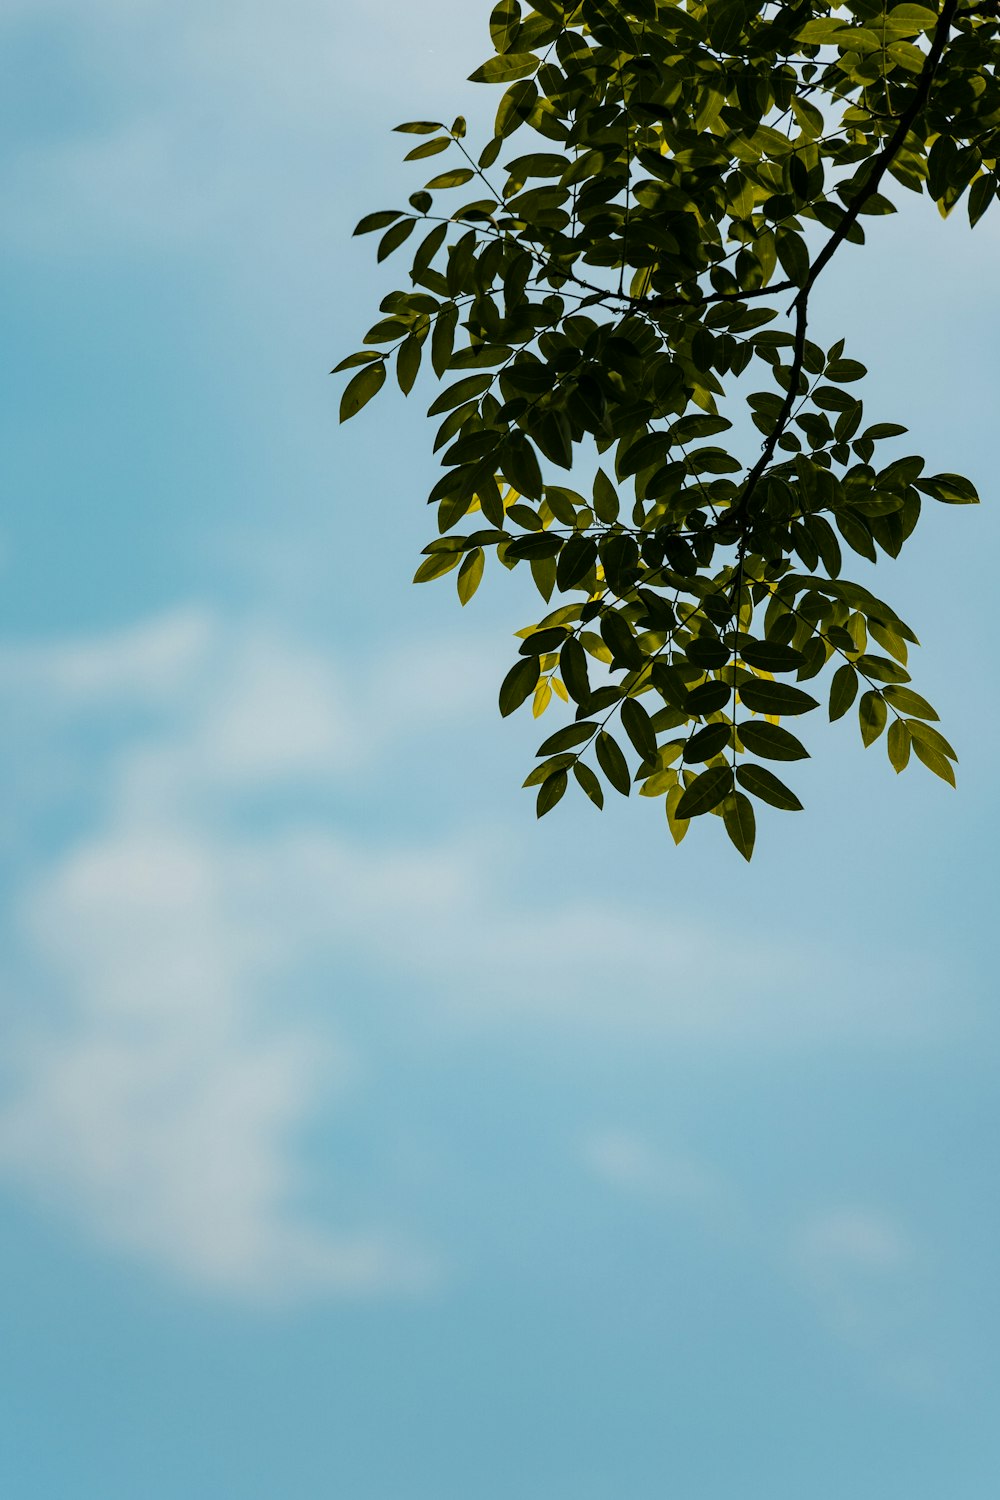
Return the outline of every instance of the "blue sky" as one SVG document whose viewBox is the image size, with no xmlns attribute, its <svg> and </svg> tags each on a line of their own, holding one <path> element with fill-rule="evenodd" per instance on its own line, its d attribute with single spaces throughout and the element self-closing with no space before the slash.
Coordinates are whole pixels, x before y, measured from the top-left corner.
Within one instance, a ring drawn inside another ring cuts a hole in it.
<svg viewBox="0 0 1000 1500">
<path fill-rule="evenodd" d="M 905 421 L 932 468 L 968 472 L 985 498 L 980 510 L 929 509 L 903 561 L 878 580 L 924 640 L 915 676 L 963 757 L 957 795 L 917 768 L 898 779 L 847 721 L 820 733 L 801 779 L 807 813 L 767 819 L 750 869 L 707 827 L 674 851 L 656 808 L 621 800 L 601 817 L 571 798 L 539 826 L 520 784 L 536 741 L 532 724 L 497 719 L 495 689 L 529 605 L 510 577 L 460 612 L 450 584 L 410 589 L 433 474 L 423 398 L 386 397 L 340 430 L 329 366 L 356 346 L 391 278 L 349 232 L 358 217 L 411 191 L 392 123 L 490 105 L 461 81 L 482 56 L 487 8 L 459 0 L 410 7 L 248 0 L 6 0 L 0 16 L 3 511 L 0 520 L 0 832 L 0 1157 L 3 1365 L 0 1375 L 0 1482 L 17 1500 L 313 1500 L 566 1500 L 830 1497 L 980 1500 L 997 1469 L 1000 1037 L 995 1001 L 995 467 L 1000 209 L 974 232 L 915 201 L 824 277 L 821 336 L 869 363 L 872 419 Z"/>
</svg>

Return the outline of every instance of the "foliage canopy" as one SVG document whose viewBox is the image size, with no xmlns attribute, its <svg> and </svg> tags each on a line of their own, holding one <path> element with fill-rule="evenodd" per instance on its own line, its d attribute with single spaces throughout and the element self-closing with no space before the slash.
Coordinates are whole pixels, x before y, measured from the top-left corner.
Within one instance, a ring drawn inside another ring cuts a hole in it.
<svg viewBox="0 0 1000 1500">
<path fill-rule="evenodd" d="M 883 735 L 896 772 L 914 756 L 953 785 L 955 754 L 906 671 L 913 633 L 892 607 L 842 575 L 844 548 L 867 559 L 897 555 L 918 521 L 923 497 L 947 504 L 976 503 L 974 486 L 956 473 L 930 475 L 918 455 L 877 462 L 879 445 L 907 430 L 891 421 L 867 421 L 855 386 L 867 372 L 839 340 L 826 349 L 809 338 L 810 298 L 823 271 L 845 244 L 864 244 L 863 219 L 894 212 L 890 187 L 928 193 L 945 216 L 964 198 L 974 226 L 1000 193 L 1000 6 L 945 0 L 938 6 L 882 0 L 623 0 L 500 0 L 489 21 L 494 53 L 471 77 L 502 88 L 493 136 L 479 153 L 468 148 L 465 123 L 411 122 L 396 128 L 418 139 L 405 158 L 437 169 L 406 208 L 368 214 L 355 233 L 380 232 L 380 262 L 420 232 L 406 290 L 389 293 L 362 349 L 336 367 L 353 372 L 341 401 L 344 421 L 380 391 L 392 360 L 400 389 L 409 394 L 425 356 L 446 387 L 431 405 L 444 472 L 430 493 L 439 529 L 415 578 L 425 582 L 455 571 L 462 604 L 475 594 L 489 552 L 508 570 L 525 563 L 549 612 L 520 633 L 520 653 L 499 690 L 504 716 L 530 699 L 537 717 L 555 696 L 575 705 L 575 719 L 545 739 L 529 778 L 542 816 L 575 784 L 600 808 L 604 785 L 662 800 L 676 842 L 694 818 L 714 812 L 747 859 L 755 841 L 755 801 L 794 811 L 801 802 L 770 767 L 809 753 L 788 725 L 821 705 L 801 684 L 829 673 L 829 718 L 857 710 L 866 747 Z M 725 404 L 743 403 L 763 440 L 750 462 L 727 446 Z M 560 480 L 590 449 L 599 461 L 582 494 Z M 475 192 L 450 212 L 435 194 Z"/>
</svg>

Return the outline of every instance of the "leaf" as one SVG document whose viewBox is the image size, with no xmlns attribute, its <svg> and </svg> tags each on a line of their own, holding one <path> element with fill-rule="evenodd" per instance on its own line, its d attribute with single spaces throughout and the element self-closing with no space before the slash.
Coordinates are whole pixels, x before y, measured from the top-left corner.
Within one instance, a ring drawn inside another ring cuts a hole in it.
<svg viewBox="0 0 1000 1500">
<path fill-rule="evenodd" d="M 565 793 L 568 783 L 567 771 L 562 770 L 549 777 L 541 786 L 538 793 L 536 803 L 536 817 L 541 818 L 559 802 Z"/>
<path fill-rule="evenodd" d="M 979 504 L 979 497 L 974 487 L 968 479 L 956 474 L 945 473 L 927 478 L 922 478 L 915 481 L 915 487 L 926 494 L 942 503 L 951 504 Z"/>
<path fill-rule="evenodd" d="M 631 777 L 625 757 L 614 738 L 606 731 L 601 731 L 597 738 L 595 748 L 598 761 L 611 785 L 624 796 L 630 795 Z"/>
<path fill-rule="evenodd" d="M 906 721 L 896 718 L 890 725 L 887 738 L 887 747 L 889 760 L 898 775 L 905 768 L 910 756 L 911 739 Z"/>
<path fill-rule="evenodd" d="M 849 383 L 863 378 L 867 371 L 866 367 L 858 361 L 846 359 L 836 359 L 827 364 L 825 374 L 827 378 L 837 383 Z"/>
<path fill-rule="evenodd" d="M 359 222 L 353 232 L 355 236 L 361 235 L 385 228 L 402 217 L 401 211 L 396 210 L 392 211 L 380 211 L 364 216 Z"/>
<path fill-rule="evenodd" d="M 461 555 L 459 550 L 436 551 L 424 561 L 418 568 L 412 581 L 418 583 L 433 581 L 451 571 L 458 566 Z"/>
<path fill-rule="evenodd" d="M 657 747 L 656 734 L 649 715 L 645 708 L 635 698 L 629 697 L 622 703 L 621 716 L 623 726 L 637 752 L 644 761 L 652 760 L 656 757 Z"/>
<path fill-rule="evenodd" d="M 552 698 L 552 681 L 543 676 L 535 686 L 532 708 L 533 717 L 538 718 L 545 712 Z"/>
<path fill-rule="evenodd" d="M 887 718 L 886 704 L 878 691 L 872 690 L 863 694 L 859 704 L 859 720 L 863 742 L 867 749 L 881 734 L 885 726 Z"/>
<path fill-rule="evenodd" d="M 528 788 L 540 785 L 560 771 L 568 771 L 574 762 L 575 758 L 572 754 L 562 754 L 554 756 L 533 769 L 523 782 L 523 787 Z"/>
<path fill-rule="evenodd" d="M 341 424 L 356 415 L 381 388 L 386 379 L 386 368 L 383 360 L 378 360 L 363 367 L 349 382 L 342 395 L 340 406 L 339 417 Z"/>
<path fill-rule="evenodd" d="M 802 652 L 788 645 L 769 641 L 756 641 L 742 644 L 739 649 L 739 654 L 748 665 L 767 672 L 782 672 L 794 670 L 802 666 L 805 660 Z"/>
<path fill-rule="evenodd" d="M 723 709 L 728 702 L 732 693 L 732 688 L 730 684 L 713 679 L 698 685 L 688 693 L 686 701 L 691 713 L 701 716 L 717 712 Z"/>
<path fill-rule="evenodd" d="M 593 487 L 594 510 L 599 519 L 609 525 L 617 521 L 619 513 L 619 500 L 616 490 L 602 470 L 598 468 L 595 477 Z"/>
<path fill-rule="evenodd" d="M 537 57 L 530 53 L 505 52 L 489 59 L 469 76 L 469 81 L 489 83 L 507 82 L 525 78 L 535 72 L 539 65 Z"/>
<path fill-rule="evenodd" d="M 501 716 L 506 717 L 512 713 L 532 694 L 540 674 L 539 659 L 532 657 L 527 657 L 519 660 L 505 677 L 499 692 L 499 704 Z"/>
<path fill-rule="evenodd" d="M 737 731 L 743 746 L 754 754 L 767 759 L 789 761 L 808 758 L 809 753 L 797 738 L 783 727 L 765 722 L 747 721 L 737 725 Z"/>
<path fill-rule="evenodd" d="M 808 252 L 804 241 L 800 235 L 787 230 L 779 229 L 776 241 L 778 258 L 788 280 L 797 286 L 804 286 L 809 276 L 810 265 Z"/>
<path fill-rule="evenodd" d="M 457 589 L 461 604 L 465 606 L 473 596 L 478 588 L 484 572 L 484 553 L 482 547 L 475 547 L 465 558 L 461 566 L 457 580 Z"/>
<path fill-rule="evenodd" d="M 676 815 L 681 818 L 689 818 L 707 813 L 720 804 L 733 788 L 733 774 L 729 765 L 710 768 L 697 776 L 687 788 L 677 804 Z"/>
<path fill-rule="evenodd" d="M 409 161 L 423 159 L 439 153 L 452 144 L 451 137 L 445 136 L 421 143 L 405 155 L 404 160 Z"/>
<path fill-rule="evenodd" d="M 932 706 L 923 697 L 907 687 L 892 684 L 883 689 L 883 696 L 897 711 L 921 719 L 937 721 L 939 716 Z"/>
<path fill-rule="evenodd" d="M 432 403 L 428 409 L 428 416 L 439 415 L 480 396 L 491 386 L 493 377 L 487 373 L 465 377 L 444 390 Z"/>
<path fill-rule="evenodd" d="M 936 775 L 954 787 L 956 783 L 954 771 L 950 762 L 945 756 L 913 734 L 912 739 L 912 747 L 919 760 Z"/>
<path fill-rule="evenodd" d="M 926 745 L 928 749 L 933 750 L 946 757 L 954 760 L 958 759 L 957 754 L 942 734 L 931 726 L 918 719 L 911 719 L 907 721 L 912 740 Z"/>
<path fill-rule="evenodd" d="M 384 260 L 408 238 L 415 228 L 416 220 L 412 218 L 407 218 L 394 225 L 386 231 L 379 243 L 377 254 L 377 261 L 381 263 Z"/>
<path fill-rule="evenodd" d="M 491 38 L 498 53 L 503 53 L 508 50 L 520 20 L 520 7 L 516 0 L 499 0 L 490 16 L 490 28 Z"/>
<path fill-rule="evenodd" d="M 591 691 L 588 674 L 586 652 L 578 639 L 571 637 L 564 644 L 560 653 L 560 672 L 562 679 L 575 702 L 584 703 L 591 697 Z"/>
<path fill-rule="evenodd" d="M 567 750 L 588 739 L 598 728 L 597 724 L 589 721 L 578 721 L 561 729 L 544 741 L 536 753 L 541 756 L 548 755 Z"/>
<path fill-rule="evenodd" d="M 677 813 L 677 807 L 684 794 L 684 788 L 678 783 L 669 789 L 666 799 L 666 815 L 669 829 L 675 845 L 679 845 L 685 836 L 690 825 L 690 820 L 686 818 L 678 818 Z"/>
<path fill-rule="evenodd" d="M 831 682 L 829 716 L 831 722 L 843 717 L 853 704 L 858 690 L 858 679 L 857 672 L 849 663 L 845 663 L 835 672 Z"/>
<path fill-rule="evenodd" d="M 764 767 L 753 764 L 739 766 L 736 773 L 737 781 L 749 792 L 773 806 L 782 810 L 802 810 L 802 804 L 795 794 L 777 777 Z"/>
<path fill-rule="evenodd" d="M 604 803 L 604 797 L 603 790 L 598 779 L 592 770 L 584 763 L 577 761 L 573 767 L 574 777 L 589 798 L 599 809 L 603 809 Z"/>
<path fill-rule="evenodd" d="M 730 741 L 731 727 L 728 723 L 711 723 L 694 733 L 684 746 L 683 757 L 686 763 L 697 763 L 707 761 L 719 754 L 726 748 Z"/>
<path fill-rule="evenodd" d="M 770 715 L 801 714 L 819 706 L 817 700 L 802 690 L 785 683 L 772 682 L 760 679 L 740 685 L 739 691 L 740 701 L 752 711 Z"/>
<path fill-rule="evenodd" d="M 396 371 L 398 384 L 404 395 L 408 395 L 414 384 L 420 367 L 422 350 L 421 340 L 410 334 L 402 343 L 397 353 Z"/>
<path fill-rule="evenodd" d="M 465 185 L 476 175 L 471 168 L 457 168 L 447 172 L 440 174 L 429 181 L 424 186 L 429 190 L 446 189 Z"/>
<path fill-rule="evenodd" d="M 542 498 L 544 482 L 536 454 L 529 440 L 522 433 L 514 433 L 499 449 L 499 460 L 501 471 L 510 484 L 514 486 L 520 494 L 530 499 L 538 500 Z"/>
<path fill-rule="evenodd" d="M 732 843 L 749 863 L 752 856 L 754 846 L 756 829 L 754 809 L 748 797 L 739 792 L 735 792 L 723 803 L 723 817 L 726 831 Z"/>
<path fill-rule="evenodd" d="M 345 370 L 384 359 L 384 355 L 371 350 L 366 350 L 351 354 L 341 361 L 331 370 L 331 374 L 336 374 Z"/>
<path fill-rule="evenodd" d="M 440 379 L 447 371 L 453 351 L 458 318 L 458 309 L 454 303 L 446 303 L 441 309 L 435 321 L 432 337 L 432 367 Z"/>
</svg>

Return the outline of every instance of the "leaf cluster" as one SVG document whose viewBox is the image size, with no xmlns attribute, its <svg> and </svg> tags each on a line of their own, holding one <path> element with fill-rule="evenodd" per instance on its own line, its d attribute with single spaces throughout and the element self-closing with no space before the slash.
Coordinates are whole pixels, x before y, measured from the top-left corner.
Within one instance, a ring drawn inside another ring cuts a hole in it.
<svg viewBox="0 0 1000 1500">
<path fill-rule="evenodd" d="M 914 757 L 953 785 L 955 752 L 936 727 L 936 712 L 909 684 L 908 651 L 917 638 L 892 607 L 843 575 L 845 554 L 897 557 L 927 501 L 975 504 L 975 486 L 960 474 L 928 474 L 920 456 L 880 457 L 904 427 L 867 416 L 856 388 L 867 372 L 838 339 L 828 348 L 810 338 L 810 295 L 827 264 L 844 246 L 864 244 L 866 219 L 895 211 L 890 191 L 926 192 L 946 216 L 964 199 L 974 226 L 1000 193 L 1000 28 L 995 7 L 827 0 L 625 0 L 500 0 L 489 19 L 493 51 L 472 79 L 501 89 L 492 138 L 471 151 L 464 120 L 401 124 L 414 163 L 434 158 L 434 173 L 404 208 L 368 214 L 355 232 L 378 234 L 378 260 L 414 245 L 407 287 L 387 295 L 361 349 L 336 367 L 351 372 L 340 414 L 350 419 L 384 386 L 389 368 L 406 395 L 426 363 L 443 387 L 430 406 L 443 471 L 429 494 L 438 527 L 415 578 L 423 583 L 453 572 L 463 606 L 476 594 L 489 556 L 507 570 L 526 566 L 547 611 L 521 633 L 519 653 L 500 689 L 501 713 L 567 702 L 575 718 L 545 740 L 528 781 L 543 816 L 575 785 L 600 808 L 607 788 L 661 800 L 675 841 L 703 814 L 718 815 L 734 845 L 749 859 L 759 805 L 790 811 L 802 805 L 772 766 L 806 757 L 799 721 L 820 707 L 819 677 L 831 720 L 856 710 L 864 746 L 882 737 L 897 773 Z M 740 404 L 763 439 L 758 453 L 741 452 L 730 413 Z M 580 490 L 567 481 L 589 455 L 592 477 Z"/>
</svg>

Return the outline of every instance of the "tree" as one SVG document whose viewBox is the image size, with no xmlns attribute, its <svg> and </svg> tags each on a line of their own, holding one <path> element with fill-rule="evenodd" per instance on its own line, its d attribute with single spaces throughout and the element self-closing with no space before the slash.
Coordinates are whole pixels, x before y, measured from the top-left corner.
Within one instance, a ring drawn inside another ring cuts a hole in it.
<svg viewBox="0 0 1000 1500">
<path fill-rule="evenodd" d="M 820 708 L 802 684 L 829 672 L 829 718 L 857 709 L 865 747 L 883 735 L 897 773 L 912 756 L 954 786 L 953 752 L 930 704 L 909 685 L 908 648 L 917 638 L 892 607 L 842 575 L 842 547 L 874 562 L 880 549 L 894 559 L 918 521 L 923 497 L 947 504 L 977 503 L 973 484 L 956 473 L 929 475 L 918 455 L 875 462 L 881 444 L 907 430 L 891 421 L 867 422 L 853 387 L 867 372 L 839 340 L 826 350 L 810 338 L 810 296 L 835 254 L 866 241 L 861 219 L 893 212 L 890 187 L 928 193 L 945 216 L 964 198 L 973 226 L 1000 193 L 1000 3 L 889 4 L 889 0 L 532 0 L 500 0 L 489 21 L 494 53 L 471 78 L 503 87 L 492 139 L 476 154 L 466 144 L 466 122 L 414 121 L 395 128 L 420 139 L 405 159 L 442 167 L 403 209 L 368 214 L 355 233 L 380 231 L 379 262 L 423 228 L 406 289 L 388 294 L 363 349 L 336 367 L 354 372 L 342 397 L 341 420 L 354 416 L 383 386 L 390 359 L 404 394 L 412 389 L 426 349 L 437 378 L 458 375 L 431 404 L 445 471 L 430 493 L 439 525 L 416 581 L 456 572 L 462 605 L 475 593 L 489 552 L 508 570 L 526 563 L 549 612 L 520 633 L 520 653 L 499 691 L 504 716 L 530 699 L 538 716 L 555 696 L 575 705 L 575 719 L 544 740 L 529 778 L 541 816 L 561 799 L 571 779 L 601 808 L 603 784 L 662 800 L 675 842 L 702 814 L 719 814 L 734 845 L 749 859 L 755 839 L 754 800 L 792 811 L 802 803 L 769 766 L 809 754 L 784 721 Z M 723 402 L 746 412 L 764 440 L 750 462 L 723 444 Z M 581 493 L 551 474 L 572 468 L 589 448 L 601 460 Z M 468 188 L 479 196 L 448 213 L 433 195 Z"/>
</svg>

